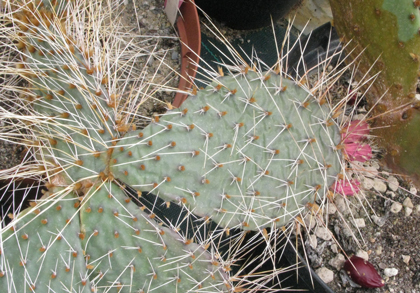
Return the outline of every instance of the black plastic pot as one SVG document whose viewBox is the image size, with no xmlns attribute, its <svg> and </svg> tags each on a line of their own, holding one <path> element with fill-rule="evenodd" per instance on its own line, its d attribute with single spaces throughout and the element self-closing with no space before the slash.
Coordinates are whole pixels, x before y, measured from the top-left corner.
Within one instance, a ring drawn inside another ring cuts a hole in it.
<svg viewBox="0 0 420 293">
<path fill-rule="evenodd" d="M 284 16 L 296 5 L 302 1 L 300 0 L 195 0 L 196 5 L 212 18 L 214 18 L 232 28 L 242 30 L 255 29 L 271 25 L 271 19 L 275 21 Z"/>
</svg>

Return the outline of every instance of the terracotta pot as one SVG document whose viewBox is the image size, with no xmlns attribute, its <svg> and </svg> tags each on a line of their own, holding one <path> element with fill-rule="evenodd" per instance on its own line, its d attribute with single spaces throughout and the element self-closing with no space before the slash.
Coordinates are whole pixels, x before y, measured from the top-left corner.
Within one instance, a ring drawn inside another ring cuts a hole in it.
<svg viewBox="0 0 420 293">
<path fill-rule="evenodd" d="M 201 33 L 199 20 L 197 10 L 193 0 L 185 0 L 180 7 L 180 15 L 177 20 L 177 26 L 181 43 L 181 76 L 178 89 L 182 91 L 187 91 L 191 89 L 193 83 L 192 82 L 196 74 L 201 48 Z M 179 107 L 188 96 L 187 94 L 177 93 L 172 104 L 174 107 Z"/>
</svg>

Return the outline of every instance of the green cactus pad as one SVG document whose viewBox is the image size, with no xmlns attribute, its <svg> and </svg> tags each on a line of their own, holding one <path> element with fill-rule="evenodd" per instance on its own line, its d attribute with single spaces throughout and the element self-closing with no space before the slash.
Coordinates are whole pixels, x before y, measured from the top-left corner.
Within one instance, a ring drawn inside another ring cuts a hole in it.
<svg viewBox="0 0 420 293">
<path fill-rule="evenodd" d="M 40 133 L 39 139 L 51 146 L 50 152 L 44 152 L 44 158 L 50 162 L 65 169 L 66 179 L 71 183 L 83 179 L 95 177 L 106 168 L 107 158 L 106 150 L 110 147 L 114 138 L 118 136 L 114 122 L 111 118 L 116 116 L 116 106 L 113 98 L 101 83 L 104 74 L 95 68 L 85 51 L 70 37 L 63 31 L 59 24 L 56 16 L 50 16 L 50 20 L 28 30 L 22 38 L 25 42 L 24 53 L 26 57 L 25 66 L 28 70 L 33 90 L 30 96 L 29 101 L 39 116 L 39 120 L 34 126 L 34 130 Z M 47 18 L 45 10 L 36 10 L 40 18 Z M 54 42 L 49 41 L 54 38 Z"/>
<path fill-rule="evenodd" d="M 19 218 L 15 219 L 13 228 L 1 233 L 2 240 L 0 272 L 0 291 L 10 293 L 33 292 L 90 292 L 90 285 L 81 243 L 79 238 L 80 230 L 80 224 L 77 209 L 78 200 L 71 193 L 63 197 L 65 192 L 56 190 L 55 196 L 51 198 L 51 193 L 47 192 L 35 207 L 26 209 L 19 214 Z"/>
<path fill-rule="evenodd" d="M 325 105 L 320 105 L 319 101 L 295 82 L 270 73 L 261 74 L 251 71 L 246 74 L 221 78 L 194 96 L 190 96 L 181 108 L 170 111 L 139 132 L 130 132 L 117 144 L 125 149 L 112 155 L 110 170 L 115 177 L 138 190 L 151 192 L 167 200 L 187 205 L 195 214 L 212 219 L 223 227 L 239 227 L 245 229 L 254 229 L 270 226 L 273 222 L 280 226 L 285 225 L 305 208 L 305 204 L 323 197 L 341 169 L 341 157 L 336 147 L 340 142 L 339 128 L 331 121 L 331 109 Z"/>
<path fill-rule="evenodd" d="M 72 193 L 63 197 L 57 187 L 48 192 L 34 208 L 28 209 L 20 213 L 18 222 L 10 229 L 1 233 L 2 238 L 0 276 L 0 292 L 47 292 L 51 289 L 55 292 L 92 292 L 106 292 L 114 287 L 116 292 L 227 292 L 232 285 L 215 255 L 210 254 L 205 248 L 206 243 L 197 244 L 178 233 L 176 229 L 172 230 L 157 223 L 153 216 L 144 212 L 127 198 L 119 187 L 113 183 L 103 186 L 99 189 L 92 188 L 81 203 Z M 55 193 L 56 199 L 48 197 Z"/>
<path fill-rule="evenodd" d="M 154 219 L 154 214 L 147 214 L 125 196 L 121 188 L 112 183 L 103 185 L 100 190 L 93 191 L 85 197 L 81 214 L 81 218 L 84 236 L 83 245 L 88 260 L 86 265 L 93 270 L 92 277 L 93 286 L 98 289 L 114 287 L 124 292 L 227 292 L 230 287 L 227 276 L 223 271 L 216 258 L 212 257 L 204 248 L 204 243 L 199 245 L 184 237 L 175 230 L 171 230 L 157 223 Z"/>
</svg>

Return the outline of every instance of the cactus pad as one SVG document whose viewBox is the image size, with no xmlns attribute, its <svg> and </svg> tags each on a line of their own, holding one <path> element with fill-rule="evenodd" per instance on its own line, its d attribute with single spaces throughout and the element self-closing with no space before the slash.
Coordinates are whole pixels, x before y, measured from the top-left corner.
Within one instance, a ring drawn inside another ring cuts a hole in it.
<svg viewBox="0 0 420 293">
<path fill-rule="evenodd" d="M 139 190 L 152 192 L 167 200 L 187 205 L 195 214 L 212 219 L 224 227 L 250 229 L 269 226 L 274 222 L 281 226 L 285 225 L 305 208 L 305 204 L 323 197 L 341 169 L 341 152 L 337 151 L 340 140 L 339 129 L 331 119 L 331 109 L 294 82 L 273 73 L 258 73 L 249 71 L 243 75 L 223 77 L 187 100 L 179 109 L 168 112 L 141 131 L 129 133 L 117 143 L 121 151 L 114 151 L 110 168 L 114 177 Z"/>
<path fill-rule="evenodd" d="M 72 192 L 64 198 L 54 199 L 48 198 L 52 194 L 60 194 L 56 188 L 46 194 L 38 205 L 19 214 L 21 219 L 12 229 L 2 233 L 2 260 L 0 286 L 2 292 L 24 292 L 30 290 L 34 292 L 47 292 L 51 290 L 62 292 L 75 290 L 79 292 L 106 292 L 113 287 L 120 292 L 172 292 L 173 288 L 181 292 L 228 292 L 231 285 L 217 258 L 204 249 L 205 243 L 200 244 L 194 243 L 192 239 L 186 239 L 181 233 L 158 224 L 152 214 L 148 214 L 133 203 L 129 199 L 116 184 L 105 184 L 100 188 L 92 187 L 81 202 Z"/>
</svg>

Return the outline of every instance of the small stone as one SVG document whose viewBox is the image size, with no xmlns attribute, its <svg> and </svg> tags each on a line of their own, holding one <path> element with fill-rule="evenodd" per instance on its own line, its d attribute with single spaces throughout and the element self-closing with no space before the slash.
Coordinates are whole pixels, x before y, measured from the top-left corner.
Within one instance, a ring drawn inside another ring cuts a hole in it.
<svg viewBox="0 0 420 293">
<path fill-rule="evenodd" d="M 395 198 L 396 194 L 395 196 L 395 192 L 391 191 L 387 191 L 386 194 L 387 195 L 391 197 L 391 198 Z"/>
<path fill-rule="evenodd" d="M 331 251 L 335 253 L 338 253 L 338 248 L 337 243 L 336 245 L 335 243 L 331 245 Z"/>
<path fill-rule="evenodd" d="M 402 255 L 402 259 L 405 264 L 409 265 L 410 260 L 410 256 L 408 255 Z"/>
<path fill-rule="evenodd" d="M 406 207 L 404 208 L 405 212 L 405 215 L 406 217 L 410 216 L 413 211 L 413 209 L 408 207 Z"/>
<path fill-rule="evenodd" d="M 365 177 L 362 182 L 362 187 L 367 190 L 369 190 L 373 188 L 374 186 L 374 181 L 372 179 Z"/>
<path fill-rule="evenodd" d="M 408 196 L 403 202 L 403 206 L 406 207 L 408 207 L 412 209 L 414 208 L 414 206 L 410 198 Z"/>
<path fill-rule="evenodd" d="M 394 268 L 385 268 L 384 271 L 384 275 L 387 277 L 392 277 L 397 275 L 398 273 L 398 269 Z"/>
<path fill-rule="evenodd" d="M 348 214 L 349 213 L 349 209 L 346 203 L 344 198 L 341 196 L 337 196 L 334 201 L 337 209 L 340 213 L 344 214 Z"/>
<path fill-rule="evenodd" d="M 347 227 L 343 227 L 342 230 L 343 234 L 347 237 L 354 237 L 354 235 L 351 229 L 346 226 Z"/>
<path fill-rule="evenodd" d="M 325 283 L 329 283 L 333 281 L 334 277 L 334 273 L 332 271 L 325 267 L 322 267 L 318 269 L 317 268 L 316 272 L 318 275 Z"/>
<path fill-rule="evenodd" d="M 366 115 L 364 114 L 358 114 L 354 115 L 352 120 L 366 120 Z"/>
<path fill-rule="evenodd" d="M 390 210 L 391 212 L 395 214 L 401 211 L 402 207 L 402 205 L 400 203 L 396 202 L 395 202 L 391 205 Z"/>
<path fill-rule="evenodd" d="M 171 59 L 174 60 L 178 60 L 179 55 L 177 51 L 173 51 L 171 55 Z"/>
<path fill-rule="evenodd" d="M 410 193 L 414 195 L 418 194 L 417 193 L 417 191 L 416 187 L 412 186 L 410 188 Z"/>
<path fill-rule="evenodd" d="M 327 228 L 319 226 L 315 230 L 315 235 L 319 238 L 324 240 L 327 241 L 332 239 L 331 232 Z"/>
<path fill-rule="evenodd" d="M 315 249 L 317 248 L 317 239 L 315 234 L 310 234 L 309 237 L 309 243 L 312 248 Z"/>
<path fill-rule="evenodd" d="M 389 176 L 387 180 L 388 185 L 389 189 L 393 191 L 397 191 L 399 187 L 399 182 L 397 178 L 393 176 Z"/>
<path fill-rule="evenodd" d="M 373 181 L 373 188 L 377 191 L 381 193 L 385 193 L 387 190 L 387 186 L 381 179 L 377 178 L 376 177 Z"/>
<path fill-rule="evenodd" d="M 357 228 L 362 228 L 366 226 L 365 222 L 363 218 L 357 218 L 352 220 L 353 225 Z"/>
<path fill-rule="evenodd" d="M 315 227 L 316 223 L 316 219 L 313 215 L 309 214 L 304 218 L 304 222 L 306 226 L 306 227 L 309 231 L 313 229 Z"/>
<path fill-rule="evenodd" d="M 363 250 L 359 249 L 356 253 L 355 255 L 362 258 L 367 261 L 369 260 L 369 256 L 368 252 L 367 252 Z"/>
<path fill-rule="evenodd" d="M 334 258 L 329 261 L 329 265 L 335 268 L 335 269 L 339 271 L 343 267 L 345 262 L 345 258 L 343 254 L 337 254 Z"/>
<path fill-rule="evenodd" d="M 370 161 L 371 166 L 375 168 L 377 170 L 381 169 L 380 168 L 379 162 L 377 161 Z"/>
<path fill-rule="evenodd" d="M 378 255 L 381 255 L 383 250 L 383 247 L 382 246 L 378 246 L 376 250 L 375 249 L 375 253 Z"/>
<path fill-rule="evenodd" d="M 372 166 L 365 166 L 367 167 L 363 167 L 363 175 L 370 178 L 375 178 L 378 174 L 378 172 L 376 168 Z"/>
<path fill-rule="evenodd" d="M 380 217 L 376 215 L 372 215 L 374 216 L 371 216 L 371 218 L 375 224 L 379 226 L 379 227 L 383 227 L 384 226 L 386 222 L 386 218 L 384 217 Z"/>
<path fill-rule="evenodd" d="M 420 205 L 416 205 L 415 210 L 414 208 L 414 212 L 416 215 L 420 215 Z"/>
<path fill-rule="evenodd" d="M 328 204 L 327 211 L 328 214 L 335 214 L 337 210 L 336 206 L 333 204 Z"/>
</svg>

